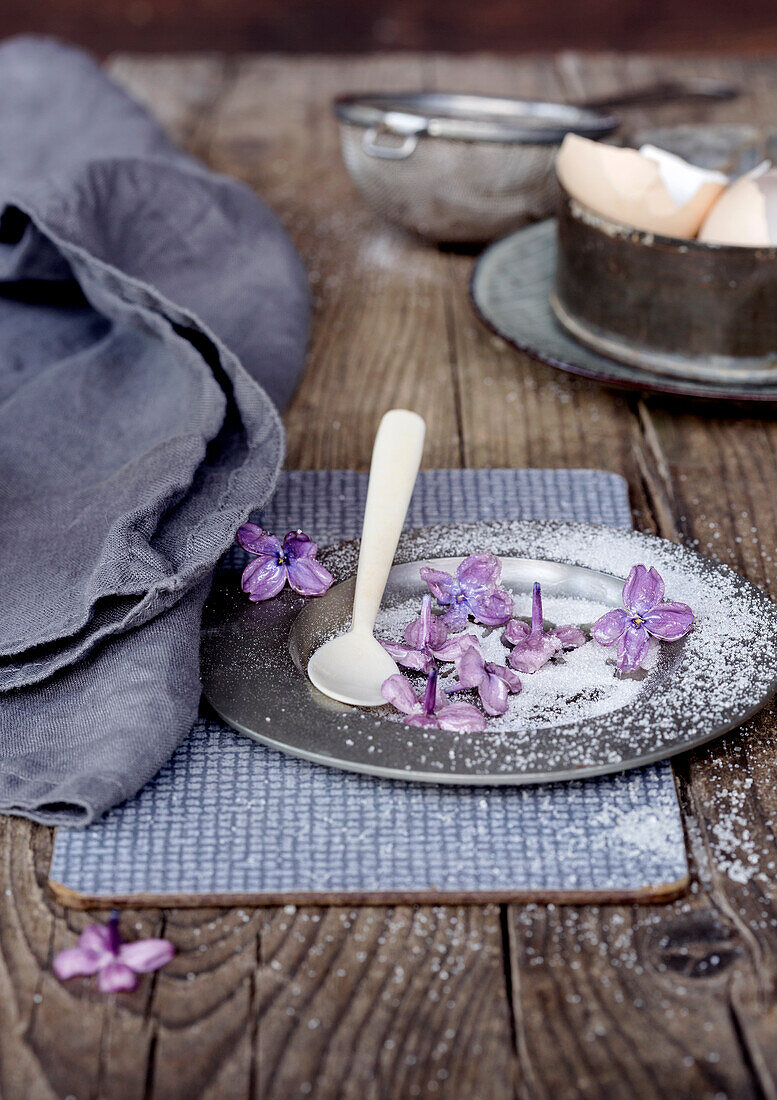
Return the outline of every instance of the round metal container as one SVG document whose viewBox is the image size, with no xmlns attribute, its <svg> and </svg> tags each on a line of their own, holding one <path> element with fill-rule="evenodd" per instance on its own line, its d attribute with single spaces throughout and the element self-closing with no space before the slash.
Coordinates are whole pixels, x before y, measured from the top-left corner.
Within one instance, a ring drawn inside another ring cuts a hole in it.
<svg viewBox="0 0 777 1100">
<path fill-rule="evenodd" d="M 655 372 L 709 381 L 754 383 L 777 379 L 777 249 L 727 246 L 664 237 L 613 223 L 562 193 L 558 224 L 558 245 L 555 281 L 550 300 L 557 321 L 580 343 L 609 358 Z"/>
<path fill-rule="evenodd" d="M 479 243 L 505 233 L 528 219 L 544 216 L 553 206 L 557 194 L 553 162 L 558 146 L 568 132 L 599 139 L 615 131 L 617 120 L 603 112 L 570 105 L 475 95 L 432 93 L 349 95 L 336 100 L 333 107 L 339 122 L 343 157 L 348 171 L 365 200 L 385 218 L 429 240 L 448 243 Z"/>
</svg>

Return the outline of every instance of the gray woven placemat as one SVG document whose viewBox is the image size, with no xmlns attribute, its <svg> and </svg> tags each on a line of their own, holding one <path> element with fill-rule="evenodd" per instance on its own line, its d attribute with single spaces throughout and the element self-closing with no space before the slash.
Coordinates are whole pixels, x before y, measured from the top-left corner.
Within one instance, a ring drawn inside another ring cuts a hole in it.
<svg viewBox="0 0 777 1100">
<path fill-rule="evenodd" d="M 313 765 L 264 748 L 204 715 L 167 766 L 137 796 L 84 830 L 59 829 L 49 877 L 62 899 L 76 904 L 124 901 L 272 900 L 457 897 L 588 896 L 644 897 L 668 895 L 685 885 L 687 868 L 683 833 L 671 767 L 666 763 L 601 779 L 523 788 L 460 788 L 385 781 Z M 408 525 L 504 518 L 559 518 L 631 526 L 627 487 L 618 475 L 586 470 L 472 470 L 422 472 L 410 509 Z M 352 537 L 359 531 L 367 476 L 341 471 L 287 473 L 261 522 L 279 532 L 301 526 L 321 541 Z M 240 550 L 225 565 L 240 565 Z"/>
</svg>

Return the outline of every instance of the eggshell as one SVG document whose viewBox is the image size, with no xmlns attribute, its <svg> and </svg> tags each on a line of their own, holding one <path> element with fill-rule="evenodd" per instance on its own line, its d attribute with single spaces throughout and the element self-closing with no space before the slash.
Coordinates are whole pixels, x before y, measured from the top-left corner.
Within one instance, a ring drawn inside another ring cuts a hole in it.
<svg viewBox="0 0 777 1100">
<path fill-rule="evenodd" d="M 699 234 L 699 239 L 711 243 L 757 247 L 767 247 L 777 245 L 777 171 L 768 160 L 735 182 L 723 192 L 705 219 Z"/>
<path fill-rule="evenodd" d="M 706 215 L 726 185 L 728 179 L 723 174 L 698 168 L 665 151 L 644 147 L 648 152 L 610 146 L 575 135 L 567 134 L 557 155 L 556 166 L 561 184 L 573 198 L 603 216 L 625 225 L 662 235 L 687 239 L 695 236 Z"/>
</svg>

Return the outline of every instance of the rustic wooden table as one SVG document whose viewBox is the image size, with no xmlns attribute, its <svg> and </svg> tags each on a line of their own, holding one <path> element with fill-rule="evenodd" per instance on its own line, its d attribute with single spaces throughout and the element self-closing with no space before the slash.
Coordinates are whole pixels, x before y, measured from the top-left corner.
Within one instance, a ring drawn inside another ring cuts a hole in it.
<svg viewBox="0 0 777 1100">
<path fill-rule="evenodd" d="M 21 820 L 0 819 L 0 1095 L 11 1100 L 59 1097 L 343 1097 L 355 1100 L 436 1096 L 458 1098 L 652 1096 L 777 1097 L 777 871 L 774 709 L 732 735 L 675 763 L 694 871 L 691 893 L 671 905 L 636 907 L 497 906 L 144 911 L 124 914 L 129 927 L 175 940 L 178 958 L 130 995 L 101 999 L 85 981 L 61 985 L 51 974 L 51 956 L 90 920 L 89 915 L 59 909 L 44 889 L 52 834 Z M 195 155 L 254 186 L 285 219 L 308 265 L 317 305 L 309 369 L 286 417 L 290 468 L 367 467 L 378 415 L 395 404 L 417 409 L 428 419 L 427 466 L 597 466 L 627 476 L 638 527 L 700 546 L 771 591 L 777 583 L 776 429 L 770 415 L 620 395 L 549 370 L 515 354 L 475 321 L 466 294 L 472 259 L 422 246 L 383 226 L 360 204 L 341 165 L 328 100 L 343 89 L 426 86 L 533 96 L 577 97 L 691 71 L 739 79 L 747 97 L 703 112 L 697 106 L 665 107 L 653 119 L 769 120 L 777 104 L 777 62 L 670 61 L 568 54 L 557 58 L 382 56 L 362 58 L 114 59 L 109 68 Z"/>
</svg>

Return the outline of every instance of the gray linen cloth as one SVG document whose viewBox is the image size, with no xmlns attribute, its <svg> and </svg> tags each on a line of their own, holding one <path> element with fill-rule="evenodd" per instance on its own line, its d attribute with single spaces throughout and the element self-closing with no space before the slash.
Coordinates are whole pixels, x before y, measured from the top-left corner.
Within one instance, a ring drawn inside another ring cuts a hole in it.
<svg viewBox="0 0 777 1100">
<path fill-rule="evenodd" d="M 22 38 L 0 46 L 0 680 L 0 810 L 51 823 L 85 824 L 139 789 L 160 768 L 188 731 L 198 709 L 198 623 L 213 567 L 248 514 L 271 496 L 283 455 L 283 431 L 276 408 L 290 397 L 303 363 L 309 317 L 305 272 L 281 225 L 249 189 L 208 171 L 172 147 L 158 126 L 84 55 L 50 41 Z"/>
</svg>

